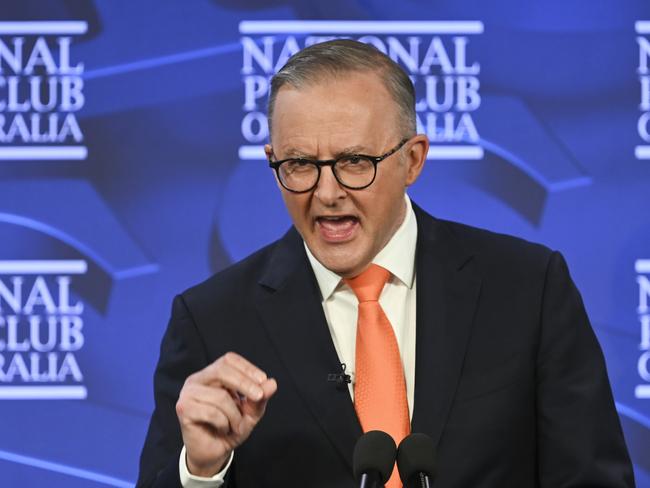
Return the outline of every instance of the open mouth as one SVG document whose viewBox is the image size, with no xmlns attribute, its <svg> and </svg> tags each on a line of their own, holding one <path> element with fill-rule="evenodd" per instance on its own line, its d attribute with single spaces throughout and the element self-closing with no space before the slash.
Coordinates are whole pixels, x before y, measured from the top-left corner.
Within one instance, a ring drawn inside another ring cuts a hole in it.
<svg viewBox="0 0 650 488">
<path fill-rule="evenodd" d="M 332 242 L 339 242 L 348 240 L 352 237 L 359 224 L 359 220 L 357 217 L 349 215 L 342 215 L 338 216 L 323 216 L 315 218 L 320 233 L 324 240 Z"/>
</svg>

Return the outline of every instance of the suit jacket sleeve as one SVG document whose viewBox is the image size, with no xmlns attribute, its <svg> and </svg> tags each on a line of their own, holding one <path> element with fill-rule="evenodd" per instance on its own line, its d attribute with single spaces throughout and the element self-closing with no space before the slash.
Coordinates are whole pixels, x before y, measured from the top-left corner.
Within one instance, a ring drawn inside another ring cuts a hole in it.
<svg viewBox="0 0 650 488">
<path fill-rule="evenodd" d="M 571 279 L 564 258 L 557 252 L 550 257 L 544 288 L 538 355 L 537 390 L 538 469 L 541 487 L 564 488 L 589 486 L 610 487 L 634 487 L 634 481 L 630 462 L 612 396 L 602 352 L 587 317 L 580 295 Z"/>
<path fill-rule="evenodd" d="M 137 488 L 181 488 L 178 466 L 178 462 L 183 443 L 179 423 L 176 415 L 175 406 L 181 389 L 187 377 L 208 365 L 208 359 L 206 349 L 184 300 L 179 294 L 174 299 L 170 321 L 162 341 L 159 360 L 154 377 L 154 394 L 155 408 L 140 459 L 140 471 Z M 234 484 L 227 479 L 222 487 L 233 488 Z"/>
</svg>

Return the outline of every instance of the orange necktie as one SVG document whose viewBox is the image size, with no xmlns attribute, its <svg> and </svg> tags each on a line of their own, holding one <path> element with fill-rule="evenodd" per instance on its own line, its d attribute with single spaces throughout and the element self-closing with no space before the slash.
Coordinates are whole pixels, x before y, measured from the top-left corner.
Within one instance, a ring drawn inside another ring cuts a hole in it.
<svg viewBox="0 0 650 488">
<path fill-rule="evenodd" d="M 392 326 L 378 302 L 381 292 L 390 275 L 389 271 L 372 263 L 368 269 L 356 277 L 346 280 L 359 301 L 356 346 L 354 398 L 355 409 L 364 432 L 372 430 L 381 430 L 390 434 L 398 445 L 410 432 L 409 414 L 404 374 L 397 342 Z M 385 486 L 389 488 L 396 488 L 402 486 L 397 469 L 394 468 L 391 478 Z"/>
</svg>

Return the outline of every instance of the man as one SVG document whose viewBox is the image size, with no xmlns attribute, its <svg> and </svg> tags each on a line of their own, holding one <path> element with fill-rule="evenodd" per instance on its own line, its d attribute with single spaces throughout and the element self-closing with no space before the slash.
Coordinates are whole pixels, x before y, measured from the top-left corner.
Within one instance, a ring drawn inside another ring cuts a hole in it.
<svg viewBox="0 0 650 488">
<path fill-rule="evenodd" d="M 311 46 L 296 54 L 273 79 L 269 108 L 271 143 L 265 149 L 294 226 L 283 238 L 176 298 L 155 376 L 156 407 L 142 455 L 139 486 L 232 487 L 288 486 L 353 487 L 352 450 L 361 432 L 377 428 L 389 432 L 398 443 L 408 432 L 425 432 L 437 444 L 437 487 L 631 487 L 634 483 L 601 352 L 561 255 L 542 246 L 433 218 L 411 203 L 404 191 L 420 174 L 428 151 L 427 137 L 415 133 L 414 92 L 408 76 L 391 60 L 372 47 L 349 40 L 337 40 Z M 342 370 L 352 377 L 351 384 L 327 381 Z M 401 486 L 394 472 L 388 486 Z"/>
</svg>

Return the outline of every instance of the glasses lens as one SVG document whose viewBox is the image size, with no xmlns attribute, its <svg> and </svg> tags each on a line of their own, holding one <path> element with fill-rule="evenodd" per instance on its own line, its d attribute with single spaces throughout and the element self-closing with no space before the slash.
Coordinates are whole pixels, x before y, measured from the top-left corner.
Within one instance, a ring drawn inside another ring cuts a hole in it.
<svg viewBox="0 0 650 488">
<path fill-rule="evenodd" d="M 287 160 L 280 165 L 279 170 L 279 176 L 284 186 L 289 189 L 295 191 L 304 191 L 309 189 L 315 185 L 318 178 L 318 169 L 316 165 L 310 162 L 303 160 Z"/>
<path fill-rule="evenodd" d="M 353 188 L 358 188 L 367 186 L 373 181 L 375 174 L 376 167 L 370 159 L 358 156 L 351 157 L 338 160 L 334 168 L 339 181 L 346 186 Z"/>
</svg>

